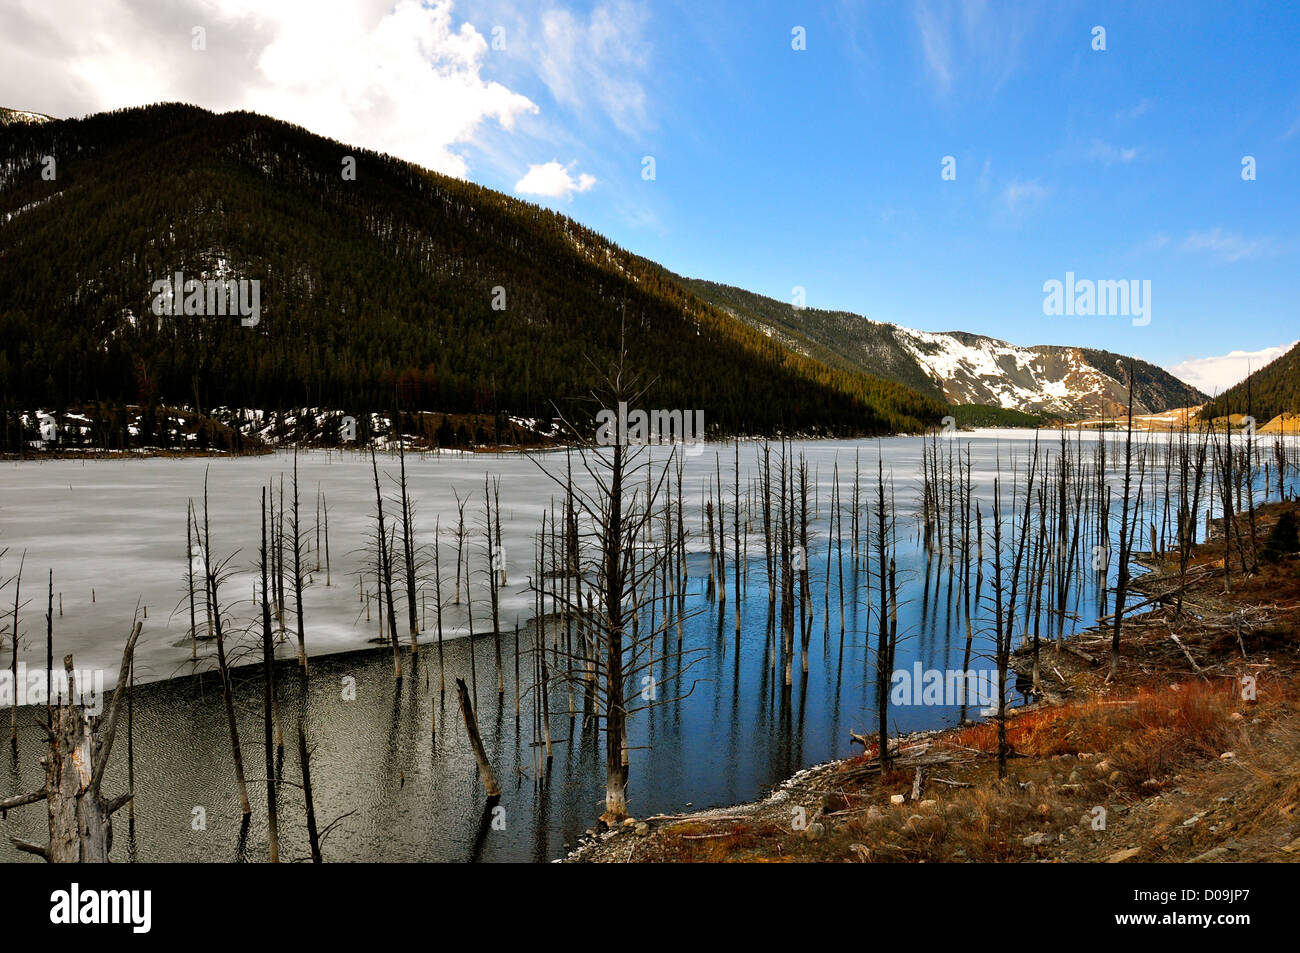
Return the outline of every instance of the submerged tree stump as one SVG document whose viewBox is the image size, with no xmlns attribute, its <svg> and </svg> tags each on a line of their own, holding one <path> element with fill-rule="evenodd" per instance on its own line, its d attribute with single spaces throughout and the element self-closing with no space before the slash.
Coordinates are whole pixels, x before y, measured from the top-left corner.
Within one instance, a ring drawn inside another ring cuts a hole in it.
<svg viewBox="0 0 1300 953">
<path fill-rule="evenodd" d="M 473 752 L 478 765 L 480 775 L 488 797 L 492 799 L 500 797 L 501 792 L 482 742 L 468 689 L 463 679 L 457 678 L 456 681 L 460 707 Z"/>
</svg>

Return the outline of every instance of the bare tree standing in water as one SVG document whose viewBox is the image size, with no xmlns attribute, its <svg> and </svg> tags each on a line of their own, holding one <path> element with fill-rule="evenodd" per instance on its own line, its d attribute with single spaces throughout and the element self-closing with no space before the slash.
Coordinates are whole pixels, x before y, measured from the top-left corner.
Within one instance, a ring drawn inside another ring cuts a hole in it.
<svg viewBox="0 0 1300 953">
<path fill-rule="evenodd" d="M 573 507 L 589 530 L 584 533 L 591 555 L 577 573 L 594 580 L 596 599 L 584 607 L 576 598 L 567 608 L 583 621 L 587 635 L 575 648 L 577 664 L 569 677 L 581 678 L 587 669 L 597 674 L 590 689 L 598 699 L 605 729 L 606 793 L 603 820 L 611 826 L 628 817 L 626 794 L 628 780 L 627 719 L 637 711 L 671 700 L 659 698 L 651 671 L 653 637 L 638 640 L 633 619 L 655 599 L 669 607 L 672 597 L 666 590 L 651 595 L 651 585 L 674 553 L 666 541 L 647 559 L 638 558 L 649 538 L 650 527 L 674 457 L 658 468 L 652 461 L 647 445 L 628 442 L 624 433 L 606 434 L 604 425 L 593 441 L 561 415 L 595 488 L 589 491 L 535 463 L 567 493 L 572 485 Z M 647 392 L 626 369 L 626 353 L 621 346 L 617 357 L 606 377 L 606 392 L 591 399 L 602 408 L 634 406 Z M 642 677 L 641 701 L 638 705 L 629 687 Z M 551 600 L 567 601 L 562 590 L 546 592 Z M 642 499 L 640 473 L 644 470 L 650 475 Z M 535 586 L 545 586 L 540 576 Z M 690 665 L 678 669 L 679 677 Z"/>
</svg>

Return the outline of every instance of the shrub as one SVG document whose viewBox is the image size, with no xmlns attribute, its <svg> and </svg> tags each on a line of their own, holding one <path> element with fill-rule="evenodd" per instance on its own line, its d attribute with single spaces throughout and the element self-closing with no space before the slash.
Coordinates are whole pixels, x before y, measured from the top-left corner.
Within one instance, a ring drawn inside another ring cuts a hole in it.
<svg viewBox="0 0 1300 953">
<path fill-rule="evenodd" d="M 1281 514 L 1265 541 L 1261 556 L 1270 561 L 1277 561 L 1282 555 L 1296 553 L 1300 548 L 1300 534 L 1294 514 L 1289 510 Z"/>
</svg>

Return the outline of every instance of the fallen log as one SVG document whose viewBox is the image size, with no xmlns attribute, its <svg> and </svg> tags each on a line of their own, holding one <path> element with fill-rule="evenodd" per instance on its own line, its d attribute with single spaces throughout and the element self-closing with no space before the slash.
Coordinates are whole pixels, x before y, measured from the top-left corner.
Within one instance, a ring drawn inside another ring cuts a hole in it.
<svg viewBox="0 0 1300 953">
<path fill-rule="evenodd" d="M 716 833 L 709 833 L 690 835 L 681 835 L 682 840 L 697 840 L 723 838 L 735 836 L 734 832 L 718 832 Z"/>
<path fill-rule="evenodd" d="M 1180 648 L 1194 670 L 1198 675 L 1202 672 L 1201 668 L 1192 656 L 1187 648 L 1177 634 L 1170 632 L 1170 639 Z"/>
<path fill-rule="evenodd" d="M 1081 659 L 1091 666 L 1097 666 L 1099 662 L 1095 657 L 1066 643 L 1062 642 L 1058 644 L 1061 649 Z"/>
<path fill-rule="evenodd" d="M 974 785 L 969 782 L 964 782 L 938 777 L 937 776 L 930 779 L 933 781 L 947 785 L 951 787 L 966 788 L 972 787 Z"/>
</svg>

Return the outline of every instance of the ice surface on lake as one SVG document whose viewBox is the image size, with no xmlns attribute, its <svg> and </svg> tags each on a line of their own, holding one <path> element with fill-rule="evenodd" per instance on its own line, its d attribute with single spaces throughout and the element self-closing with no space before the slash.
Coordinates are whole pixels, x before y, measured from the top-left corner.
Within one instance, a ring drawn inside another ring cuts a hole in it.
<svg viewBox="0 0 1300 953">
<path fill-rule="evenodd" d="M 186 505 L 191 498 L 200 511 L 207 472 L 212 549 L 216 560 L 231 559 L 221 591 L 232 629 L 259 631 L 260 608 L 253 602 L 259 538 L 260 486 L 284 482 L 286 507 L 291 496 L 292 454 L 254 457 L 21 461 L 0 466 L 0 577 L 12 577 L 23 557 L 20 658 L 31 667 L 44 666 L 47 572 L 55 573 L 54 654 L 57 666 L 71 652 L 79 668 L 104 668 L 107 686 L 115 682 L 121 653 L 137 605 L 149 612 L 137 650 L 136 679 L 144 682 L 190 672 L 189 610 L 186 592 Z M 547 477 L 541 467 L 563 480 L 569 455 L 576 484 L 592 486 L 577 455 L 555 450 L 528 458 L 523 454 L 407 454 L 409 492 L 415 502 L 417 542 L 429 549 L 438 523 L 446 638 L 469 632 L 466 605 L 451 605 L 455 593 L 457 492 L 466 503 L 475 633 L 489 631 L 484 524 L 484 476 L 499 480 L 507 583 L 499 599 L 502 630 L 531 617 L 535 600 L 529 586 L 543 513 L 563 506 L 563 486 Z M 359 452 L 313 451 L 299 454 L 301 529 L 310 550 L 304 560 L 306 644 L 310 656 L 363 648 L 380 636 L 378 606 L 372 603 L 369 623 L 359 587 L 374 591 L 372 555 L 375 500 L 369 456 Z M 913 535 L 921 481 L 922 437 L 796 442 L 793 455 L 805 454 L 819 507 L 815 538 L 824 539 L 834 461 L 838 460 L 844 505 L 848 506 L 856 451 L 861 458 L 864 509 L 874 501 L 878 453 L 897 502 L 899 535 Z M 689 551 L 708 551 L 700 510 L 720 463 L 728 533 L 731 526 L 734 444 L 709 444 L 704 453 L 686 457 L 683 483 Z M 1026 460 L 1035 436 L 1022 430 L 983 430 L 940 439 L 971 448 L 977 497 L 989 502 L 999 462 L 1007 484 Z M 324 561 L 316 572 L 316 497 L 319 486 L 328 501 L 331 586 L 325 586 Z M 379 456 L 389 527 L 398 516 L 396 454 Z M 436 641 L 431 554 L 425 571 L 422 646 Z M 740 443 L 741 494 L 756 477 L 763 444 L 751 441 Z M 403 589 L 394 578 L 399 637 L 405 647 L 409 640 Z M 297 652 L 292 614 L 286 617 L 288 637 L 277 650 L 285 658 Z M 214 643 L 199 642 L 200 665 L 213 667 Z M 750 552 L 762 555 L 761 524 L 749 534 Z M 1039 436 L 1043 451 L 1060 448 L 1055 432 Z M 1111 435 L 1113 461 L 1122 459 L 1122 435 Z M 231 641 L 251 652 L 253 640 L 236 632 Z M 1097 434 L 1070 434 L 1083 442 L 1088 456 Z M 0 664 L 9 664 L 9 632 L 4 632 Z M 651 448 L 655 462 L 668 458 L 668 448 Z M 774 482 L 780 445 L 773 444 Z M 0 596 L 12 603 L 12 584 Z"/>
</svg>

